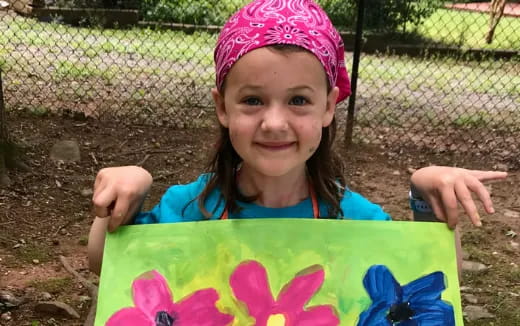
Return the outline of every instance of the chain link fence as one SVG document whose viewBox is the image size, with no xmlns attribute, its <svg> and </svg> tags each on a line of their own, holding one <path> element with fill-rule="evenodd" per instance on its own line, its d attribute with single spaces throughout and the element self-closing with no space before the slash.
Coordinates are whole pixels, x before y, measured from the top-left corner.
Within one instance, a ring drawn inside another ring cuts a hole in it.
<svg viewBox="0 0 520 326">
<path fill-rule="evenodd" d="M 6 105 L 9 113 L 20 111 L 40 115 L 54 113 L 134 123 L 166 124 L 180 128 L 209 126 L 213 124 L 212 103 L 209 90 L 214 85 L 213 50 L 219 28 L 234 11 L 249 0 L 0 0 L 0 68 L 3 72 Z M 500 148 L 500 155 L 518 156 L 520 151 L 516 144 L 520 134 L 520 2 L 508 0 L 502 10 L 501 1 L 462 3 L 447 3 L 437 0 L 363 0 L 365 6 L 363 42 L 356 97 L 354 140 L 386 147 L 407 147 L 445 151 L 454 150 L 462 152 L 479 151 L 486 155 Z M 347 67 L 351 65 L 357 15 L 357 2 L 353 0 L 320 0 L 321 4 L 344 36 L 347 50 Z M 490 35 L 491 8 L 495 8 L 500 20 Z M 341 104 L 338 109 L 340 124 L 345 125 L 347 104 Z"/>
<path fill-rule="evenodd" d="M 365 35 L 365 49 L 361 57 L 356 106 L 356 121 L 353 137 L 359 141 L 378 145 L 384 148 L 394 147 L 426 150 L 440 153 L 447 152 L 468 153 L 498 156 L 518 167 L 520 127 L 520 3 L 512 1 L 495 1 L 506 5 L 493 17 L 490 12 L 493 4 L 488 2 L 448 3 L 438 5 L 435 10 L 416 22 L 409 20 L 396 29 L 397 33 L 391 33 L 382 38 L 380 33 L 373 34 L 369 30 Z M 502 12 L 501 20 L 496 20 Z"/>
</svg>

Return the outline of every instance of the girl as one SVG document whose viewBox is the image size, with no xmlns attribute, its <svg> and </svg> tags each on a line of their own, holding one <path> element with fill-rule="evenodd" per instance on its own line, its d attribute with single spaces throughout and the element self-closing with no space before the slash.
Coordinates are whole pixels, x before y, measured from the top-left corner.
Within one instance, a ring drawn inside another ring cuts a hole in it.
<svg viewBox="0 0 520 326">
<path fill-rule="evenodd" d="M 350 85 L 345 67 L 343 41 L 323 10 L 311 0 L 256 0 L 247 5 L 230 18 L 221 31 L 214 53 L 216 68 L 216 87 L 212 92 L 220 127 L 220 136 L 217 149 L 209 165 L 209 171 L 190 184 L 172 186 L 150 212 L 139 213 L 139 209 L 152 183 L 152 176 L 142 168 L 132 166 L 102 169 L 95 180 L 93 200 L 96 216 L 89 238 L 89 258 L 91 269 L 99 274 L 106 230 L 113 231 L 120 225 L 129 224 L 180 222 L 210 219 L 281 217 L 302 218 L 333 218 L 387 220 L 391 218 L 379 207 L 346 187 L 339 161 L 332 151 L 335 133 L 335 121 L 334 116 L 336 104 L 350 96 Z M 412 207 L 432 212 L 452 228 L 457 224 L 457 205 L 461 204 L 475 225 L 480 225 L 479 216 L 470 193 L 476 193 L 488 214 L 493 212 L 490 196 L 481 181 L 506 178 L 504 172 L 476 171 L 446 167 L 427 167 L 412 174 Z"/>
</svg>

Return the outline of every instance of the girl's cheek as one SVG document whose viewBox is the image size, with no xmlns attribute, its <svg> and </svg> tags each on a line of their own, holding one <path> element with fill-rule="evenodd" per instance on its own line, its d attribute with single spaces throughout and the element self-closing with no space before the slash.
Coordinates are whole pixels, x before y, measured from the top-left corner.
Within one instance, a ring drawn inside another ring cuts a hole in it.
<svg viewBox="0 0 520 326">
<path fill-rule="evenodd" d="M 318 123 L 314 125 L 315 130 L 314 130 L 316 137 L 316 149 L 320 144 L 322 136 L 322 128 L 321 124 Z"/>
</svg>

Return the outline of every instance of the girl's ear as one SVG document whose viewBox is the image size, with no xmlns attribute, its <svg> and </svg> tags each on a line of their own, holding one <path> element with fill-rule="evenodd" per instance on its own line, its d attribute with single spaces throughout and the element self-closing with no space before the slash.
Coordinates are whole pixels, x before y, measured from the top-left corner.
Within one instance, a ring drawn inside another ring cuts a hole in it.
<svg viewBox="0 0 520 326">
<path fill-rule="evenodd" d="M 334 117 L 336 106 L 336 102 L 339 95 L 339 89 L 338 87 L 334 87 L 329 93 L 327 96 L 327 105 L 325 113 L 324 112 L 322 127 L 328 127 L 331 123 Z"/>
<path fill-rule="evenodd" d="M 228 128 L 228 117 L 225 106 L 224 96 L 215 88 L 214 87 L 211 91 L 212 96 L 215 104 L 217 117 L 223 127 Z"/>
</svg>

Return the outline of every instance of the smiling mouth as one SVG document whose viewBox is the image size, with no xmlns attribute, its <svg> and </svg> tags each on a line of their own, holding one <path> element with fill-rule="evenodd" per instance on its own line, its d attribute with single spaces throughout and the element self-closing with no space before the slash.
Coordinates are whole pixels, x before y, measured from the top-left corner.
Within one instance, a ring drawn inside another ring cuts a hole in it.
<svg viewBox="0 0 520 326">
<path fill-rule="evenodd" d="M 293 146 L 297 142 L 285 142 L 281 143 L 269 142 L 258 142 L 254 144 L 258 145 L 261 148 L 268 150 L 274 151 L 278 151 L 287 149 Z"/>
</svg>

